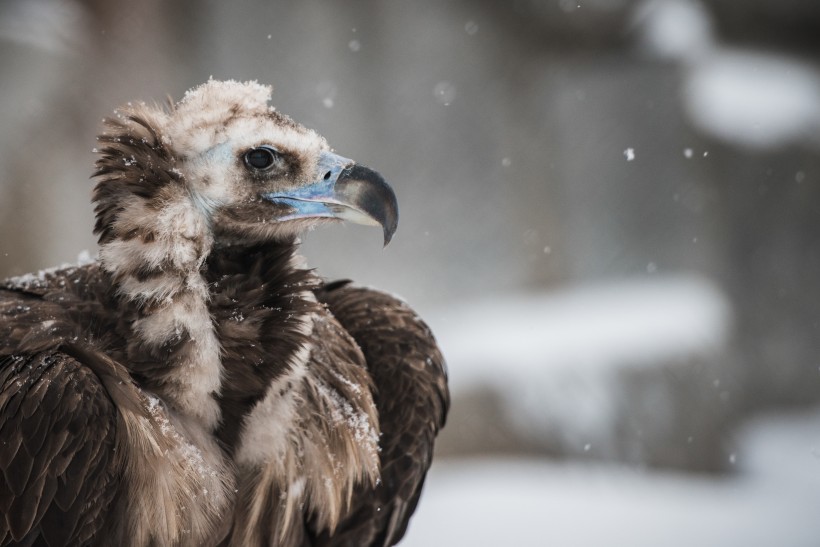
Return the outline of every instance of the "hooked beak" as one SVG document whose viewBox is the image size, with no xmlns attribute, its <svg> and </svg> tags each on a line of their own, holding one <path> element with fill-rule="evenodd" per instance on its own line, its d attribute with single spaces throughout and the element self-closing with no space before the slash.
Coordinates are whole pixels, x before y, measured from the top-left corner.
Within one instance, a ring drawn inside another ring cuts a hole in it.
<svg viewBox="0 0 820 547">
<path fill-rule="evenodd" d="M 392 189 L 378 173 L 368 168 L 357 165 L 351 160 L 329 152 L 322 152 L 318 163 L 315 181 L 297 188 L 265 194 L 261 196 L 273 203 L 289 206 L 292 210 L 276 218 L 277 221 L 317 217 L 336 218 L 366 225 L 380 225 L 383 229 L 385 246 L 389 243 L 396 230 L 398 221 L 398 209 L 396 197 Z"/>
</svg>

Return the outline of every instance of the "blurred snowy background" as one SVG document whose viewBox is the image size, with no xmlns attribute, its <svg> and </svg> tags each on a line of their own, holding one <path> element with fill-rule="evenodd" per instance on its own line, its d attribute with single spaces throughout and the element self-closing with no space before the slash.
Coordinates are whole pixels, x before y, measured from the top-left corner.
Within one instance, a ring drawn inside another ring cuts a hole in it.
<svg viewBox="0 0 820 547">
<path fill-rule="evenodd" d="M 693 546 L 820 546 L 820 56 L 820 3 L 804 0 L 489 0 L 237 1 L 3 0 L 0 14 L 0 277 L 73 261 L 82 249 L 94 249 L 89 177 L 99 120 L 127 100 L 175 98 L 210 76 L 273 83 L 277 108 L 324 134 L 339 152 L 380 170 L 397 190 L 403 218 L 393 243 L 382 251 L 378 232 L 356 227 L 314 232 L 304 250 L 310 262 L 330 277 L 348 277 L 400 293 L 431 322 L 449 360 L 455 404 L 406 546 Z"/>
</svg>

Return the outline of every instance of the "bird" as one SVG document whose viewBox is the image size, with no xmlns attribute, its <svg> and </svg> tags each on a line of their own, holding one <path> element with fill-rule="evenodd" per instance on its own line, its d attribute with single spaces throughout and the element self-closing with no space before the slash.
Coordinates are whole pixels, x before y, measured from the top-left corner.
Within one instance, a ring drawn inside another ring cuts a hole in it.
<svg viewBox="0 0 820 547">
<path fill-rule="evenodd" d="M 346 221 L 380 227 L 386 246 L 398 227 L 396 194 L 380 174 L 335 152 L 324 138 L 270 106 L 272 87 L 258 83 L 211 79 L 168 103 L 131 102 L 106 119 L 97 143 L 93 196 L 98 255 L 79 264 L 10 278 L 0 284 L 0 545 L 249 546 L 389 546 L 401 540 L 416 507 L 449 406 L 446 362 L 428 325 L 399 297 L 346 280 L 327 281 L 307 265 L 299 250 L 303 233 L 318 226 Z"/>
</svg>

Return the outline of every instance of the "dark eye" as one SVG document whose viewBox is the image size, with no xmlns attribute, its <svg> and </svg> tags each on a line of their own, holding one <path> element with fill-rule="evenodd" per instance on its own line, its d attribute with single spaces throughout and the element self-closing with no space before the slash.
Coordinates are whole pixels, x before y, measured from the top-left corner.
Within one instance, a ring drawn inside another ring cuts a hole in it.
<svg viewBox="0 0 820 547">
<path fill-rule="evenodd" d="M 245 153 L 244 160 L 247 166 L 257 170 L 264 171 L 269 169 L 275 165 L 279 157 L 276 150 L 268 146 L 263 146 L 252 149 Z"/>
</svg>

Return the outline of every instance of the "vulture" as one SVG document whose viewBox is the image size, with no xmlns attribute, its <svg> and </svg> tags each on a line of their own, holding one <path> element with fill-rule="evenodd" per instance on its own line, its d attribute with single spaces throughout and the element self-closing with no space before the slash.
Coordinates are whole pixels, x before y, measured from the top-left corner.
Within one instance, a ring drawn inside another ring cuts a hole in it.
<svg viewBox="0 0 820 547">
<path fill-rule="evenodd" d="M 235 546 L 389 546 L 400 541 L 417 504 L 439 430 L 443 427 L 449 403 L 445 363 L 429 328 L 402 299 L 346 281 L 327 282 L 306 266 L 299 252 L 300 235 L 316 226 L 344 220 L 383 227 L 385 246 L 398 227 L 397 197 L 380 174 L 335 153 L 324 138 L 269 106 L 271 88 L 258 83 L 210 80 L 168 106 L 130 103 L 104 122 L 93 178 L 98 258 L 84 263 L 0 281 L 0 545 Z"/>
</svg>

